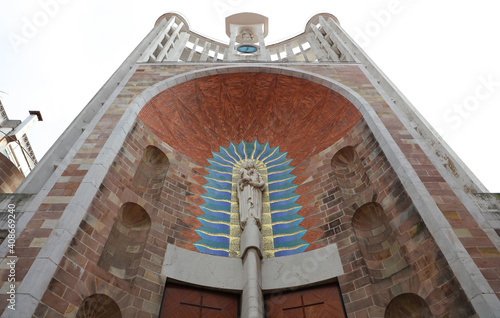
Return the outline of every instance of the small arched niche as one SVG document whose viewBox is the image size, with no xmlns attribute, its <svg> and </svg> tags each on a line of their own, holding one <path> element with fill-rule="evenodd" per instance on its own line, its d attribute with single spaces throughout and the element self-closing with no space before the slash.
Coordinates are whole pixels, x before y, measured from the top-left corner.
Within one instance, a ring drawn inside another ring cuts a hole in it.
<svg viewBox="0 0 500 318">
<path fill-rule="evenodd" d="M 403 317 L 408 318 L 428 318 L 432 317 L 432 315 L 429 307 L 425 300 L 419 296 L 415 294 L 410 293 L 406 293 L 398 296 L 391 300 L 389 304 L 386 309 L 385 313 L 384 318 L 399 318 Z"/>
<path fill-rule="evenodd" d="M 138 270 L 151 225 L 151 220 L 148 214 L 140 205 L 131 202 L 123 204 L 117 218 L 112 228 L 98 263 L 99 266 L 117 277 L 124 279 L 130 279 L 134 278 Z"/>
<path fill-rule="evenodd" d="M 381 205 L 375 202 L 370 202 L 357 209 L 352 218 L 352 223 L 359 246 L 370 274 L 373 278 L 378 279 L 386 278 L 404 268 L 407 264 L 402 253 L 400 245 Z"/>
<path fill-rule="evenodd" d="M 352 197 L 366 189 L 370 185 L 370 181 L 367 175 L 364 167 L 354 147 L 348 146 L 339 150 L 334 156 L 331 161 L 333 172 L 336 178 L 342 193 L 342 197 L 346 200 Z"/>
<path fill-rule="evenodd" d="M 116 302 L 111 298 L 104 294 L 96 294 L 86 297 L 80 306 L 75 318 L 121 318 L 122 316 L 120 309 Z"/>
<path fill-rule="evenodd" d="M 170 162 L 164 152 L 158 148 L 150 145 L 145 148 L 141 160 L 132 180 L 132 184 L 138 193 L 147 193 L 154 197 L 158 197 L 161 193 L 162 186 L 168 170 Z"/>
</svg>

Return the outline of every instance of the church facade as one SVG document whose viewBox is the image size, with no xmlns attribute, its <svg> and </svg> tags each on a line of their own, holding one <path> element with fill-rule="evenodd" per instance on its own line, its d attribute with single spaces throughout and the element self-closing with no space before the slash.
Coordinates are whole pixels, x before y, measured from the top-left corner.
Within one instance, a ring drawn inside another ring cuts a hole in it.
<svg viewBox="0 0 500 318">
<path fill-rule="evenodd" d="M 326 317 L 498 317 L 500 313 L 500 241 L 499 200 L 479 182 L 388 79 L 342 29 L 337 19 L 329 14 L 317 14 L 307 23 L 304 33 L 276 44 L 266 45 L 267 17 L 243 12 L 225 19 L 230 44 L 217 42 L 191 31 L 186 20 L 178 14 L 165 14 L 158 19 L 153 29 L 117 70 L 13 194 L 3 194 L 0 206 L 16 220 L 3 225 L 15 238 L 6 238 L 0 247 L 1 265 L 0 310 L 2 317 L 307 317 L 322 315 Z"/>
</svg>

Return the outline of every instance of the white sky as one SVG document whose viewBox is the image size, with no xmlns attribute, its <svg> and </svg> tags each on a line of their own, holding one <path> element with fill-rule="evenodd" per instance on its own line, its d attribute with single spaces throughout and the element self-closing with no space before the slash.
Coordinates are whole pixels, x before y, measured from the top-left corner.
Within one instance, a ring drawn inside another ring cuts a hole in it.
<svg viewBox="0 0 500 318">
<path fill-rule="evenodd" d="M 96 0 L 30 0 L 14 1 L 0 0 L 0 97 L 11 119 L 26 119 L 29 110 L 41 110 L 44 120 L 31 129 L 28 135 L 39 160 L 129 54 L 152 28 L 157 18 L 165 12 L 181 12 L 188 20 L 191 30 L 227 42 L 223 17 L 239 12 L 252 11 L 268 16 L 270 20 L 269 35 L 265 42 L 269 44 L 303 32 L 306 23 L 315 13 L 326 12 L 334 14 L 348 33 L 361 44 L 367 53 L 433 126 L 444 135 L 447 142 L 491 192 L 500 192 L 500 170 L 497 165 L 500 152 L 498 138 L 500 130 L 500 45 L 499 41 L 500 21 L 497 16 L 500 11 L 500 1 L 488 0 L 467 1 L 463 0 L 342 0 L 275 1 L 267 0 L 191 0 L 166 1 L 144 0 L 140 1 Z"/>
</svg>

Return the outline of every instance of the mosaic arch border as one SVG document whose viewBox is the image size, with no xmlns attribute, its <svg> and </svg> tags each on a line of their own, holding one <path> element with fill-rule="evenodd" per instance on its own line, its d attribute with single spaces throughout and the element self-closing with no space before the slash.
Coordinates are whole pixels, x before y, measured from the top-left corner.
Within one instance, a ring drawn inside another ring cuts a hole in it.
<svg viewBox="0 0 500 318">
<path fill-rule="evenodd" d="M 352 103 L 360 112 L 398 176 L 440 249 L 447 251 L 445 257 L 477 313 L 481 315 L 490 315 L 500 310 L 500 301 L 454 232 L 409 162 L 369 103 L 357 92 L 343 84 L 324 76 L 309 72 L 286 67 L 261 65 L 242 65 L 220 66 L 193 71 L 166 79 L 150 87 L 135 98 L 123 116 L 124 124 L 130 127 L 142 108 L 148 101 L 161 92 L 182 83 L 199 78 L 222 74 L 239 73 L 268 73 L 294 77 L 310 81 L 326 87 L 340 94 Z M 358 65 L 362 72 L 363 65 Z M 379 92 L 383 96 L 387 95 L 383 92 Z M 123 128 L 128 133 L 128 129 Z"/>
</svg>

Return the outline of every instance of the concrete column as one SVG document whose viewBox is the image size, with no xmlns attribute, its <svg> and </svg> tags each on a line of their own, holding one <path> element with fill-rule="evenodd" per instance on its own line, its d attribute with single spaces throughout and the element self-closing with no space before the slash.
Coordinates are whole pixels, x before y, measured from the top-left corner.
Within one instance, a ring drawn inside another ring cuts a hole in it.
<svg viewBox="0 0 500 318">
<path fill-rule="evenodd" d="M 156 58 L 156 62 L 162 62 L 166 57 L 167 59 L 167 54 L 169 51 L 174 42 L 175 41 L 176 41 L 179 36 L 180 31 L 182 30 L 184 26 L 184 22 L 180 22 L 170 37 L 165 45 Z"/>
<path fill-rule="evenodd" d="M 289 62 L 296 62 L 296 58 L 290 45 L 289 44 L 285 44 L 285 48 L 287 56 L 287 58 Z"/>
<path fill-rule="evenodd" d="M 355 61 L 354 59 L 346 48 L 342 42 L 342 41 L 331 25 L 332 24 L 336 23 L 332 20 L 334 19 L 329 18 L 330 22 L 328 22 L 321 16 L 320 15 L 319 20 L 319 21 L 321 25 L 326 32 L 330 37 L 331 41 L 334 42 L 334 45 L 337 44 L 337 48 L 341 53 L 342 57 L 344 57 L 346 61 Z"/>
<path fill-rule="evenodd" d="M 255 219 L 253 217 L 249 218 L 241 236 L 240 250 L 243 263 L 244 284 L 241 301 L 241 318 L 257 318 L 264 317 L 264 303 L 262 289 L 262 274 L 261 270 L 262 248 L 262 237 Z"/>
<path fill-rule="evenodd" d="M 311 23 L 310 27 L 313 32 L 315 36 L 319 41 L 323 47 L 327 52 L 328 56 L 331 60 L 332 61 L 339 61 L 339 57 L 336 52 L 333 51 L 330 45 L 325 39 L 323 35 L 320 32 L 315 25 Z"/>
<path fill-rule="evenodd" d="M 168 21 L 161 32 L 158 33 L 151 42 L 138 61 L 140 63 L 145 63 L 152 62 L 156 59 L 154 55 L 154 53 L 158 48 L 158 46 L 164 47 L 161 44 L 165 36 L 169 31 L 175 22 L 175 16 L 172 16 Z"/>
<path fill-rule="evenodd" d="M 180 58 L 185 48 L 190 36 L 189 33 L 185 32 L 181 32 L 179 36 L 179 38 L 174 44 L 174 48 L 167 56 L 166 61 L 171 61 L 175 62 L 179 61 Z"/>
<path fill-rule="evenodd" d="M 259 55 L 260 55 L 259 60 L 264 61 L 270 61 L 270 54 L 269 50 L 267 50 L 265 45 L 264 38 L 263 30 L 259 27 L 258 29 L 257 27 L 257 32 L 259 43 L 260 50 L 258 51 L 260 52 Z"/>
<path fill-rule="evenodd" d="M 235 61 L 237 60 L 236 53 L 236 39 L 238 27 L 235 25 L 230 25 L 230 37 L 229 48 L 226 50 L 224 58 L 225 61 Z"/>
<path fill-rule="evenodd" d="M 328 59 L 325 52 L 324 51 L 321 47 L 320 43 L 318 41 L 312 33 L 308 33 L 307 32 L 306 37 L 317 59 L 322 62 L 328 61 Z"/>
</svg>

